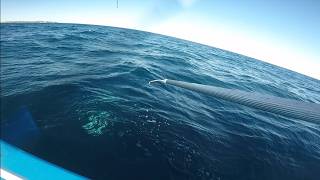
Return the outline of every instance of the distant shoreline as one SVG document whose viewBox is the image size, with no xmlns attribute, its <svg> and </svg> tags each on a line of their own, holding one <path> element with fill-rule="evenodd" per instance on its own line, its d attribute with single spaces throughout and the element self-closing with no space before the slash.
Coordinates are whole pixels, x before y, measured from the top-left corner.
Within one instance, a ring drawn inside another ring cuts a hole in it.
<svg viewBox="0 0 320 180">
<path fill-rule="evenodd" d="M 3 22 L 0 23 L 57 23 L 59 22 L 45 21 L 5 21 Z"/>
</svg>

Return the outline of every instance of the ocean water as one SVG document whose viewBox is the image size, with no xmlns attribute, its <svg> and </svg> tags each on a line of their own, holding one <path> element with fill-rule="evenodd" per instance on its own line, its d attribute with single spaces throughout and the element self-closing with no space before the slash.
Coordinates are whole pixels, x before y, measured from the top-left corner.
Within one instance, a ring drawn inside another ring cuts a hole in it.
<svg viewBox="0 0 320 180">
<path fill-rule="evenodd" d="M 175 38 L 140 31 L 110 27 L 86 25 L 49 23 L 51 24 L 1 24 L 1 126 L 5 127 L 21 109 L 28 112 L 40 132 L 36 140 L 19 144 L 21 148 L 41 158 L 91 179 L 184 179 L 218 179 L 318 179 L 320 175 L 320 125 L 261 111 L 171 86 L 149 86 L 148 81 L 161 78 L 165 78 L 261 93 L 309 102 L 320 103 L 320 81 L 255 59 L 219 49 Z"/>
</svg>

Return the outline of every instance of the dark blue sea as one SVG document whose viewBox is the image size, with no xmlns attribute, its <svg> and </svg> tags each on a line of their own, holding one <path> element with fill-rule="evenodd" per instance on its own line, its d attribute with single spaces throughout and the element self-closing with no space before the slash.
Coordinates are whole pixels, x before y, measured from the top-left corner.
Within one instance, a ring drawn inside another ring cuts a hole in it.
<svg viewBox="0 0 320 180">
<path fill-rule="evenodd" d="M 104 179 L 108 180 L 137 179 L 163 180 L 168 179 L 223 180 L 228 179 L 247 180 L 266 179 L 315 180 L 320 178 L 320 125 L 298 119 L 294 119 L 258 110 L 175 87 L 161 85 L 151 86 L 147 83 L 151 80 L 165 78 L 266 94 L 309 102 L 320 103 L 320 81 L 258 60 L 220 49 L 166 36 L 134 30 L 102 26 L 49 23 L 29 23 L 25 24 L 1 23 L 1 125 L 10 124 L 20 111 L 27 112 L 39 131 L 37 139 L 18 145 L 22 149 L 57 165 L 91 179 Z"/>
</svg>

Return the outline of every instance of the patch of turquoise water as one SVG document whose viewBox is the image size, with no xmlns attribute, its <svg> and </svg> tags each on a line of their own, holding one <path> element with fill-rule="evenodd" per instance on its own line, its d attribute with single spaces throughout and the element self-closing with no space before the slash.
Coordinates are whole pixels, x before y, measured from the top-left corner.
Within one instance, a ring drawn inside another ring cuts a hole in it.
<svg viewBox="0 0 320 180">
<path fill-rule="evenodd" d="M 87 122 L 87 123 L 82 126 L 87 132 L 89 134 L 94 136 L 98 136 L 102 134 L 107 131 L 107 128 L 111 125 L 110 118 L 111 118 L 111 114 L 105 111 L 97 113 L 96 113 L 89 116 Z"/>
</svg>

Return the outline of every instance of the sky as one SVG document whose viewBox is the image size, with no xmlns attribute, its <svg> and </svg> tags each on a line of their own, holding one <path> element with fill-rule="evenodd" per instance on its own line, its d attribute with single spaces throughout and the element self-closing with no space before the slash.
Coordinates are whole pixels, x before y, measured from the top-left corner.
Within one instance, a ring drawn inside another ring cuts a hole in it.
<svg viewBox="0 0 320 180">
<path fill-rule="evenodd" d="M 69 23 L 77 23 L 103 25 L 121 27 L 142 30 L 176 37 L 212 46 L 248 56 L 298 72 L 320 80 L 320 1 L 316 0 L 260 0 L 180 0 L 118 0 L 118 9 L 116 0 L 5 0 L 1 0 L 1 22 L 10 21 L 49 21 Z"/>
</svg>

